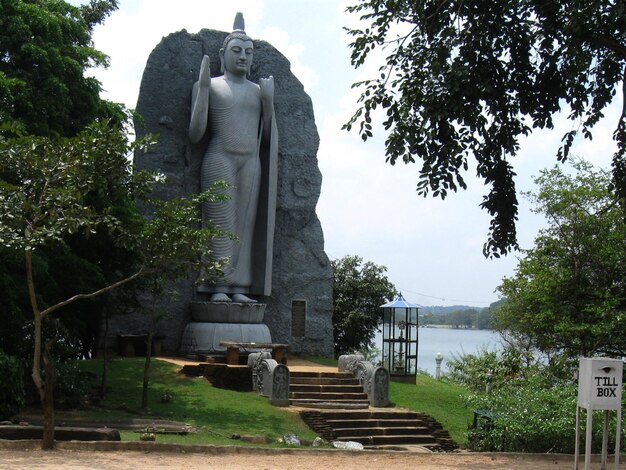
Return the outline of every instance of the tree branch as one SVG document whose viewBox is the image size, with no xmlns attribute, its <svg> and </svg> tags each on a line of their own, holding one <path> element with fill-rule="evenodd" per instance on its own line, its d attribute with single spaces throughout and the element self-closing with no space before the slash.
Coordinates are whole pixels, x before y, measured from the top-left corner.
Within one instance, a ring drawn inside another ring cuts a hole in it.
<svg viewBox="0 0 626 470">
<path fill-rule="evenodd" d="M 625 125 L 626 117 L 626 64 L 624 67 L 622 86 L 622 99 L 623 101 L 622 112 L 618 122 L 618 128 Z M 621 129 L 625 131 L 626 131 L 626 129 Z"/>
<path fill-rule="evenodd" d="M 29 297 L 30 302 L 33 314 L 36 316 L 41 314 L 39 310 L 36 294 L 34 284 L 34 280 L 32 266 L 32 249 L 25 249 L 25 268 L 26 274 L 27 286 Z"/>
<path fill-rule="evenodd" d="M 60 308 L 79 300 L 92 298 L 121 286 L 147 273 L 143 265 L 137 272 L 128 277 L 88 294 L 78 294 L 66 300 L 49 307 L 41 312 L 41 317 L 43 318 L 54 311 L 58 310 Z"/>
<path fill-rule="evenodd" d="M 582 39 L 587 40 L 591 44 L 596 47 L 602 47 L 607 49 L 613 52 L 626 61 L 626 46 L 614 40 L 614 39 L 603 36 L 582 35 Z"/>
</svg>

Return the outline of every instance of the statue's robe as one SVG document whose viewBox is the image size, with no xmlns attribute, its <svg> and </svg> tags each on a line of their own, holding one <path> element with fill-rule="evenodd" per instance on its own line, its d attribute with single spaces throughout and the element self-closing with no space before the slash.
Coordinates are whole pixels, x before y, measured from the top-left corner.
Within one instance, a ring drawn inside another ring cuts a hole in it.
<svg viewBox="0 0 626 470">
<path fill-rule="evenodd" d="M 261 103 L 258 87 L 248 82 L 249 88 L 241 91 L 243 98 L 236 96 L 232 104 L 224 107 L 215 104 L 215 96 L 211 93 L 208 129 L 209 141 L 202 165 L 200 178 L 202 190 L 210 188 L 216 181 L 224 181 L 229 185 L 224 191 L 228 196 L 228 201 L 208 202 L 203 205 L 203 219 L 209 220 L 222 230 L 235 235 L 238 239 L 233 239 L 227 235 L 217 238 L 212 244 L 213 257 L 218 258 L 229 257 L 229 264 L 222 277 L 214 286 L 201 285 L 199 291 L 261 295 L 270 296 L 272 281 L 272 266 L 277 184 L 277 132 L 273 110 L 270 133 L 264 132 L 261 107 L 255 108 L 256 102 Z M 250 132 L 251 125 L 250 120 L 254 121 L 259 130 Z M 215 138 L 211 137 L 211 129 L 219 129 Z M 213 80 L 212 86 L 224 84 L 215 82 L 223 77 Z M 251 103 L 245 102 L 246 97 Z"/>
</svg>

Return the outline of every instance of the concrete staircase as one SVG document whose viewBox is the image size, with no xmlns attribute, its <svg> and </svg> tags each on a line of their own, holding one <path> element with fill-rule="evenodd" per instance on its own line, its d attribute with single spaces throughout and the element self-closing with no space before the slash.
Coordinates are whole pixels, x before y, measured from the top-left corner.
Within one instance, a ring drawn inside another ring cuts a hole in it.
<svg viewBox="0 0 626 470">
<path fill-rule="evenodd" d="M 336 372 L 327 369 L 323 371 L 301 366 L 301 370 L 290 370 L 290 405 L 305 409 L 299 412 L 302 418 L 318 435 L 329 441 L 354 441 L 359 442 L 369 449 L 401 449 L 407 446 L 419 446 L 432 451 L 450 451 L 458 448 L 447 433 L 437 421 L 423 413 L 387 408 L 376 408 L 370 409 L 367 395 L 352 373 Z M 191 376 L 205 376 L 212 384 L 225 388 L 247 390 L 251 389 L 252 375 L 251 369 L 246 366 L 230 366 L 214 362 L 184 366 L 182 371 Z"/>
<path fill-rule="evenodd" d="M 333 411 L 311 410 L 301 411 L 301 417 L 309 426 L 323 438 L 329 441 L 353 441 L 361 443 L 367 448 L 396 448 L 408 445 L 417 445 L 432 451 L 451 451 L 457 447 L 448 434 L 437 421 L 424 413 L 396 410 L 339 410 Z"/>
<path fill-rule="evenodd" d="M 367 395 L 358 381 L 351 373 L 335 372 L 303 372 L 291 371 L 290 376 L 290 403 L 294 406 L 310 408 L 355 409 L 368 409 L 369 403 Z"/>
</svg>

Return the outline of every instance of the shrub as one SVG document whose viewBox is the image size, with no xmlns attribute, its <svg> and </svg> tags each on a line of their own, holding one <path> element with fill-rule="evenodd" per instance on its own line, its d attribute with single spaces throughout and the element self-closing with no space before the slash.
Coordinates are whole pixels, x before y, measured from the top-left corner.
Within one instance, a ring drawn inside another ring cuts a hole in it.
<svg viewBox="0 0 626 470">
<path fill-rule="evenodd" d="M 538 363 L 529 354 L 514 347 L 508 347 L 501 351 L 489 351 L 485 349 L 475 354 L 465 354 L 448 361 L 449 371 L 447 378 L 465 386 L 474 392 L 464 400 L 469 409 L 488 411 L 491 420 L 481 420 L 480 425 L 468 432 L 468 444 L 475 450 L 517 452 L 554 452 L 573 453 L 575 445 L 575 422 L 577 399 L 577 387 L 573 380 L 577 366 L 576 361 L 566 357 L 552 357 L 547 364 Z M 599 452 L 601 448 L 602 428 L 603 420 L 600 411 L 593 421 L 593 450 Z M 615 436 L 615 412 L 610 423 L 610 435 Z M 584 424 L 585 411 L 581 416 Z M 490 392 L 486 392 L 488 382 Z"/>
<path fill-rule="evenodd" d="M 572 452 L 574 446 L 575 414 L 577 393 L 576 387 L 571 385 L 547 386 L 544 380 L 535 377 L 497 388 L 491 394 L 470 395 L 466 401 L 471 408 L 489 410 L 492 416 L 492 422 L 469 431 L 469 441 L 475 450 L 521 452 Z"/>
<path fill-rule="evenodd" d="M 578 387 L 574 384 L 556 380 L 544 371 L 545 375 L 537 375 L 502 386 L 491 393 L 470 395 L 465 401 L 470 408 L 489 410 L 492 416 L 491 421 L 469 431 L 468 440 L 472 449 L 484 451 L 573 453 L 575 446 L 575 421 Z M 595 453 L 601 450 L 602 427 L 602 412 L 594 412 L 592 449 Z M 609 435 L 615 436 L 615 412 L 611 416 Z M 581 422 L 584 427 L 585 412 L 582 411 Z M 584 446 L 584 432 L 580 442 Z"/>
<path fill-rule="evenodd" d="M 446 363 L 449 370 L 445 376 L 450 380 L 465 386 L 475 392 L 484 392 L 488 384 L 494 389 L 512 381 L 531 375 L 537 370 L 536 362 L 525 353 L 510 346 L 501 351 L 490 351 L 484 348 L 473 354 L 456 355 Z"/>
<path fill-rule="evenodd" d="M 43 324 L 43 330 L 42 345 L 52 341 L 51 357 L 57 373 L 57 379 L 55 384 L 54 397 L 55 406 L 62 408 L 78 407 L 83 403 L 86 396 L 90 394 L 89 377 L 78 368 L 76 360 L 80 358 L 81 342 L 76 333 L 68 330 L 59 319 L 49 318 Z M 23 332 L 25 348 L 24 355 L 31 363 L 34 346 L 33 331 L 33 322 L 28 322 L 24 327 Z M 36 389 L 30 378 L 27 385 L 28 397 L 28 402 L 35 402 L 39 400 Z"/>
<path fill-rule="evenodd" d="M 0 350 L 0 420 L 5 420 L 11 418 L 19 411 L 24 404 L 25 393 L 24 388 L 24 382 L 23 365 L 15 358 L 6 354 L 4 351 Z"/>
</svg>

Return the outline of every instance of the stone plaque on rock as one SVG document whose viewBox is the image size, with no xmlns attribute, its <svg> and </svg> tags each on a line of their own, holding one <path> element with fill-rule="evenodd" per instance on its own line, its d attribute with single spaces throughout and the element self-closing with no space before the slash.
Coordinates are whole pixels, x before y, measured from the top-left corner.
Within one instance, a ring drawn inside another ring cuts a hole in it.
<svg viewBox="0 0 626 470">
<path fill-rule="evenodd" d="M 292 326 L 291 331 L 292 337 L 305 337 L 306 333 L 306 301 L 302 300 L 294 300 L 292 303 L 292 314 L 291 318 Z"/>
</svg>

